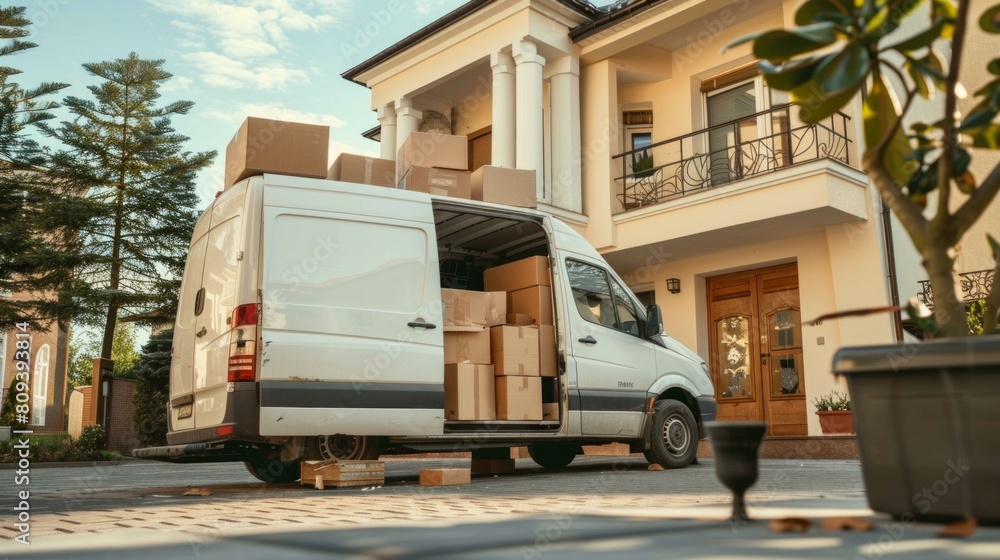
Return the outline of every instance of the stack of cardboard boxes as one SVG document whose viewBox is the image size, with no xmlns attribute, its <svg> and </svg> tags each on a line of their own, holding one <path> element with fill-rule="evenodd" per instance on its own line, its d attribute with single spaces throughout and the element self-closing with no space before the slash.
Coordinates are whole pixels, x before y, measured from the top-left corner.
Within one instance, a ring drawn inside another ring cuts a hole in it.
<svg viewBox="0 0 1000 560">
<path fill-rule="evenodd" d="M 471 198 L 470 174 L 468 170 L 468 137 L 432 133 L 412 132 L 406 137 L 397 153 L 396 168 L 397 186 L 401 189 L 467 199 Z"/>
<path fill-rule="evenodd" d="M 552 383 L 549 394 L 555 395 L 554 384 L 557 375 L 550 278 L 547 258 L 533 257 L 486 270 L 484 276 L 485 292 L 442 289 L 445 312 L 445 385 L 446 419 L 451 420 L 558 420 L 558 405 L 554 402 L 543 404 L 543 383 Z"/>
</svg>

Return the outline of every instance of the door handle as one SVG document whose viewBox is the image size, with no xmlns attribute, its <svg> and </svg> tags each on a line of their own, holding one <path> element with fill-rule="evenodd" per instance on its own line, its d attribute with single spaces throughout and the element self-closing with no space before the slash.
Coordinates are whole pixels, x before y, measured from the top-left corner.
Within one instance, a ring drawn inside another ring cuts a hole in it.
<svg viewBox="0 0 1000 560">
<path fill-rule="evenodd" d="M 202 326 L 201 330 L 196 333 L 196 337 L 200 338 L 207 334 L 207 328 Z"/>
<path fill-rule="evenodd" d="M 406 324 L 410 327 L 417 328 L 421 328 L 432 329 L 436 328 L 436 325 L 431 323 L 416 321 Z"/>
<path fill-rule="evenodd" d="M 578 341 L 587 344 L 596 344 L 598 340 L 594 339 L 591 335 L 589 335 L 583 338 L 579 338 Z"/>
</svg>

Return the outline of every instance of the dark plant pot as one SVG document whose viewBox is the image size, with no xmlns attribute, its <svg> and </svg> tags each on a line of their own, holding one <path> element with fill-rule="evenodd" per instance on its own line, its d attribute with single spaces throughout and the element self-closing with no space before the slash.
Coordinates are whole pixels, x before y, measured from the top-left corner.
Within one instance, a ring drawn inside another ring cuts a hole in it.
<svg viewBox="0 0 1000 560">
<path fill-rule="evenodd" d="M 824 434 L 845 434 L 854 433 L 853 422 L 853 416 L 851 411 L 817 411 L 816 413 L 819 418 L 820 427 Z"/>
<path fill-rule="evenodd" d="M 906 519 L 945 521 L 973 515 L 983 525 L 1000 525 L 1000 335 L 956 339 L 942 339 L 916 344 L 845 348 L 836 353 L 833 365 L 834 373 L 848 376 L 857 441 L 869 504 L 872 509 Z"/>
</svg>

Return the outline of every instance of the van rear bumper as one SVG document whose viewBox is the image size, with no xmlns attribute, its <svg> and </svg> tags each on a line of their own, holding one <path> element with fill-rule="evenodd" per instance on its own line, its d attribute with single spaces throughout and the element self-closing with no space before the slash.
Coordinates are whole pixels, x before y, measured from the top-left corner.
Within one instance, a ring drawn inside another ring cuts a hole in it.
<svg viewBox="0 0 1000 560">
<path fill-rule="evenodd" d="M 177 463 L 192 463 L 242 461 L 258 458 L 265 453 L 281 451 L 279 446 L 262 442 L 232 440 L 218 442 L 163 446 L 143 448 L 133 450 L 133 456 L 137 458 L 156 460 Z"/>
</svg>

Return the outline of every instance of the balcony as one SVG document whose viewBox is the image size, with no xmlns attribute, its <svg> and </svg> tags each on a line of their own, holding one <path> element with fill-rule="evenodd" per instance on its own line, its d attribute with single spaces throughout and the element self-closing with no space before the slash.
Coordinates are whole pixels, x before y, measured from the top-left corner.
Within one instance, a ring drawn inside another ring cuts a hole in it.
<svg viewBox="0 0 1000 560">
<path fill-rule="evenodd" d="M 850 139 L 848 133 L 849 116 L 839 112 L 817 124 L 805 125 L 792 114 L 792 105 L 785 104 L 741 118 L 613 156 L 622 175 L 616 178 L 620 213 L 659 204 L 682 197 L 810 162 L 827 159 L 850 165 Z"/>
</svg>

